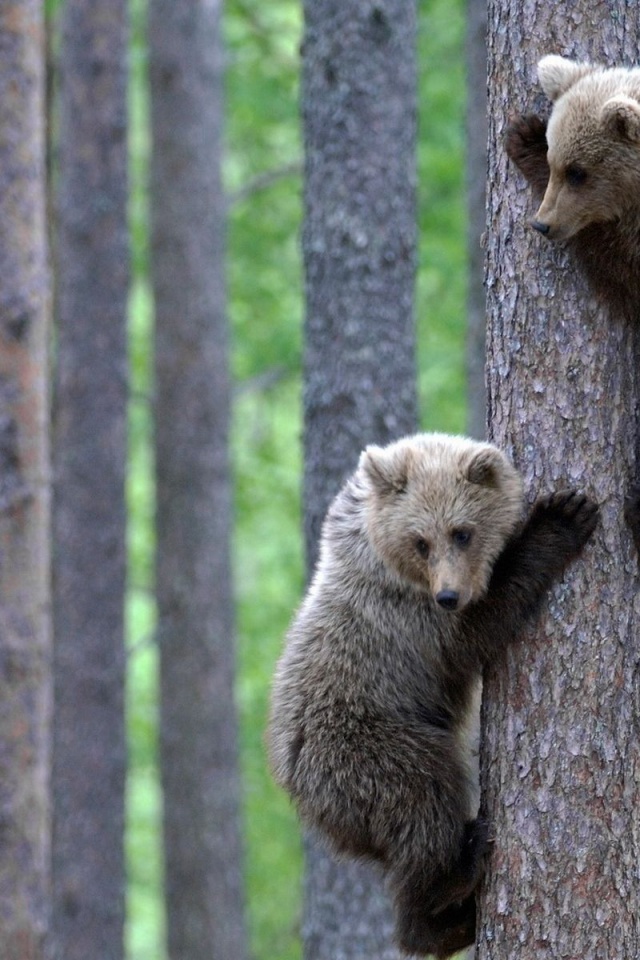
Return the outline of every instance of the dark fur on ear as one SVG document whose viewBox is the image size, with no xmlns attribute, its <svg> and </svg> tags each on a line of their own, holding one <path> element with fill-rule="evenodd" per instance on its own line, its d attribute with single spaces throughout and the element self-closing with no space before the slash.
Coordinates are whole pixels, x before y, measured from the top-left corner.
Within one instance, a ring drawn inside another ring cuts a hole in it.
<svg viewBox="0 0 640 960">
<path fill-rule="evenodd" d="M 632 98 L 625 95 L 619 95 L 608 100 L 602 108 L 601 117 L 603 128 L 612 138 L 619 138 L 630 143 L 637 143 L 640 139 L 640 104 Z"/>
<path fill-rule="evenodd" d="M 392 494 L 402 492 L 407 486 L 412 451 L 408 450 L 397 451 L 372 445 L 367 447 L 360 457 L 359 465 L 370 482 L 374 490 L 381 496 L 388 496 Z"/>
<path fill-rule="evenodd" d="M 567 241 L 567 245 L 581 266 L 594 293 L 615 315 L 638 321 L 640 313 L 640 222 L 635 229 L 624 228 L 617 222 L 591 224 Z M 506 132 L 505 145 L 507 154 L 520 170 L 532 188 L 536 202 L 541 200 L 548 184 L 550 173 L 547 158 L 546 119 L 529 114 L 512 118 Z"/>
<path fill-rule="evenodd" d="M 487 448 L 475 453 L 463 467 L 466 479 L 471 483 L 481 486 L 496 488 L 500 487 L 504 477 L 504 458 L 496 449 Z"/>
</svg>

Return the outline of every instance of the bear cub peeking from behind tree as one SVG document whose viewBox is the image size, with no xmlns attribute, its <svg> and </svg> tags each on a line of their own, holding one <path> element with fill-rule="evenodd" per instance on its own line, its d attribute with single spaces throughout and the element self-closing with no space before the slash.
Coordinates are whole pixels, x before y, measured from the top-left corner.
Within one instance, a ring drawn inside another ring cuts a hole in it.
<svg viewBox="0 0 640 960">
<path fill-rule="evenodd" d="M 336 851 L 380 862 L 387 872 L 395 901 L 398 944 L 408 953 L 445 958 L 473 942 L 475 934 L 475 889 L 481 877 L 488 845 L 487 823 L 474 815 L 465 729 L 481 670 L 517 637 L 567 563 L 579 554 L 598 520 L 596 504 L 571 490 L 540 498 L 524 524 L 522 479 L 504 454 L 490 444 L 439 434 L 424 434 L 403 439 L 385 448 L 370 446 L 361 456 L 358 468 L 336 497 L 325 519 L 317 568 L 307 594 L 290 629 L 274 681 L 268 743 L 274 778 L 292 795 L 302 819 L 328 837 Z"/>
<path fill-rule="evenodd" d="M 538 62 L 538 79 L 543 90 L 553 104 L 548 122 L 534 114 L 514 118 L 507 129 L 506 140 L 507 153 L 531 184 L 541 203 L 531 225 L 551 240 L 568 241 L 595 291 L 617 312 L 632 318 L 640 316 L 640 68 L 607 68 L 550 54 Z"/>
</svg>

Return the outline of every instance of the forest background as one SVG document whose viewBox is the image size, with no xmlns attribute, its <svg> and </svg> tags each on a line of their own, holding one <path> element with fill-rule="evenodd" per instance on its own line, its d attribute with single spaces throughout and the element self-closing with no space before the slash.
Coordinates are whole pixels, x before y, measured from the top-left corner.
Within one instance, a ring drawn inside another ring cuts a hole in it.
<svg viewBox="0 0 640 960">
<path fill-rule="evenodd" d="M 224 179 L 228 197 L 227 276 L 234 387 L 232 440 L 235 507 L 234 557 L 238 648 L 238 705 L 240 711 L 247 897 L 251 955 L 256 960 L 297 960 L 301 955 L 298 932 L 302 867 L 298 826 L 287 799 L 271 784 L 265 762 L 263 739 L 270 677 L 289 620 L 304 587 L 301 524 L 301 336 L 303 309 L 300 241 L 302 152 L 298 103 L 301 6 L 293 0 L 272 0 L 268 5 L 246 0 L 230 0 L 225 4 L 226 96 Z M 159 778 L 157 760 L 157 650 L 154 644 L 155 611 L 152 588 L 154 490 L 151 454 L 151 378 L 152 304 L 150 291 L 147 186 L 150 139 L 147 78 L 146 3 L 135 0 L 131 12 L 130 137 L 132 276 L 130 307 L 130 348 L 132 384 L 128 489 L 130 572 L 127 609 L 128 667 L 127 711 L 130 758 L 127 797 L 127 852 L 128 866 L 127 953 L 129 960 L 164 960 Z M 425 0 L 419 3 L 419 129 L 418 152 L 419 251 L 416 300 L 420 418 L 422 428 L 458 432 L 465 430 L 466 243 L 464 164 L 465 57 L 465 9 L 462 0 Z"/>
</svg>

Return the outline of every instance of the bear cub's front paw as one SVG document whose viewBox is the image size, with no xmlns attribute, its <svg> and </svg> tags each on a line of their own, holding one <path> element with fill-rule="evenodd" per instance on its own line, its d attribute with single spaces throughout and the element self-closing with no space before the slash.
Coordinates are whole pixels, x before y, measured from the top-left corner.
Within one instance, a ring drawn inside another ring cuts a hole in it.
<svg viewBox="0 0 640 960">
<path fill-rule="evenodd" d="M 599 506 L 587 496 L 570 489 L 566 489 L 541 498 L 536 502 L 532 516 L 533 522 L 544 527 L 556 543 L 556 547 L 567 560 L 578 555 L 593 533 L 598 522 Z"/>
<path fill-rule="evenodd" d="M 473 890 L 481 878 L 484 871 L 484 862 L 492 847 L 493 840 L 490 836 L 490 830 L 488 820 L 480 814 L 475 820 L 465 824 L 465 828 L 461 861 L 464 870 L 470 882 L 465 895 Z"/>
<path fill-rule="evenodd" d="M 547 151 L 546 128 L 546 121 L 534 114 L 511 116 L 505 134 L 505 147 L 508 155 L 514 162 L 519 163 L 524 158 L 530 157 L 532 153 L 546 155 Z"/>
<path fill-rule="evenodd" d="M 541 198 L 546 189 L 550 175 L 547 157 L 546 121 L 535 115 L 531 114 L 512 118 L 507 128 L 505 136 L 505 148 L 508 156 L 520 170 L 532 188 L 534 193 Z"/>
</svg>

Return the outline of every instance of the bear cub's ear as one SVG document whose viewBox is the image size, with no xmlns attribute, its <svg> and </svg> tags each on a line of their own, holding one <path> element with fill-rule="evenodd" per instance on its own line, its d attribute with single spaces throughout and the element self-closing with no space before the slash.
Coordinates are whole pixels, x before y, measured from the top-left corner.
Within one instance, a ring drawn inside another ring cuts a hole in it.
<svg viewBox="0 0 640 960">
<path fill-rule="evenodd" d="M 601 113 L 601 120 L 604 130 L 611 136 L 635 143 L 640 142 L 640 103 L 636 100 L 623 94 L 619 94 L 604 102 Z"/>
<path fill-rule="evenodd" d="M 391 450 L 372 445 L 367 447 L 360 457 L 359 468 L 367 478 L 376 492 L 381 496 L 385 496 L 404 491 L 407 486 L 411 451 L 407 449 Z"/>
<path fill-rule="evenodd" d="M 497 449 L 485 448 L 471 452 L 462 463 L 463 475 L 468 482 L 481 486 L 492 488 L 499 488 L 504 482 L 506 471 L 506 464 L 503 456 Z"/>
<path fill-rule="evenodd" d="M 552 102 L 556 100 L 570 88 L 578 80 L 594 70 L 593 65 L 586 63 L 581 63 L 556 55 L 548 55 L 539 60 L 537 69 L 539 83 L 545 93 Z"/>
</svg>

